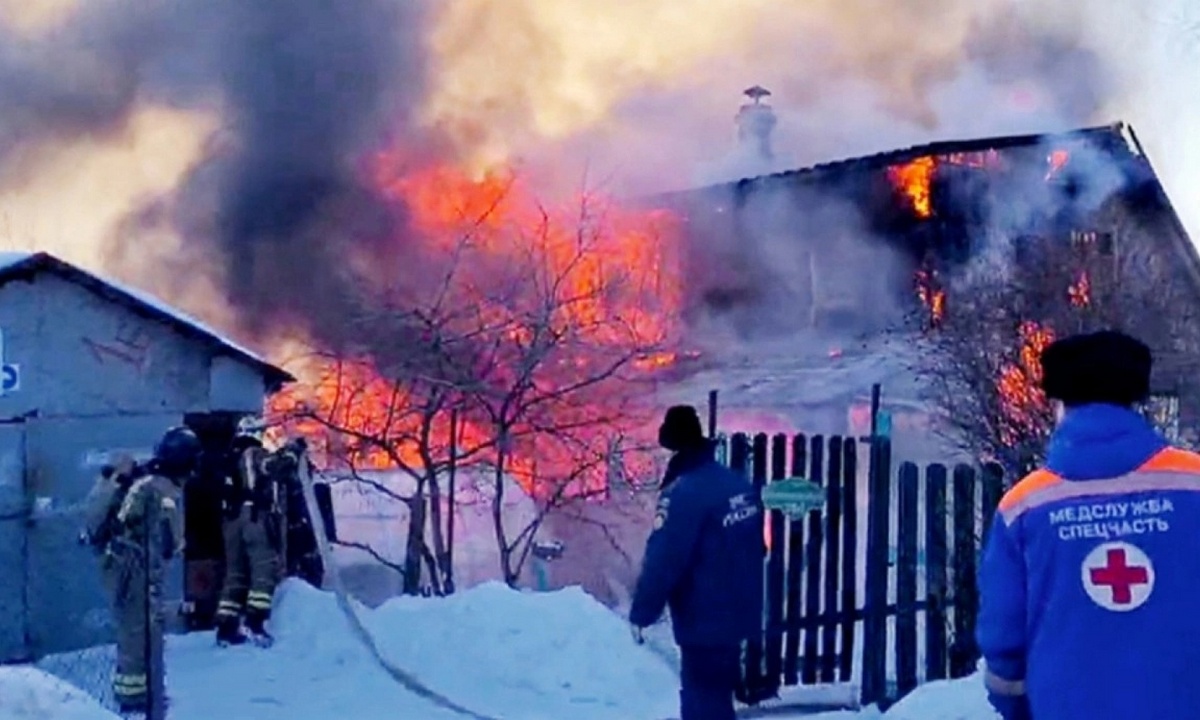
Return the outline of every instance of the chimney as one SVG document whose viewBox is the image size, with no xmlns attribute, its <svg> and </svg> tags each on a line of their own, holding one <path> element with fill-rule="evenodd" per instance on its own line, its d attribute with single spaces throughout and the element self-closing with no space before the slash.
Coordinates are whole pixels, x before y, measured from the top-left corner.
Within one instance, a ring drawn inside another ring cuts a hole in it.
<svg viewBox="0 0 1200 720">
<path fill-rule="evenodd" d="M 769 161 L 773 159 L 770 137 L 777 122 L 777 118 L 771 106 L 762 102 L 762 98 L 772 95 L 770 91 L 756 84 L 742 93 L 752 101 L 742 105 L 736 117 L 738 142 L 740 147 L 763 160 Z"/>
</svg>

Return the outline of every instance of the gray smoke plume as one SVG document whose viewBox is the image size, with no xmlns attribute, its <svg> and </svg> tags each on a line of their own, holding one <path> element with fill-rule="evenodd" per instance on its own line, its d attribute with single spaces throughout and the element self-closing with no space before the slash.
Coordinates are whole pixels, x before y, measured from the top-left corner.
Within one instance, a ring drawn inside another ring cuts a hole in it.
<svg viewBox="0 0 1200 720">
<path fill-rule="evenodd" d="M 407 133 L 406 112 L 421 95 L 423 76 L 419 39 L 424 21 L 420 4 L 373 0 L 90 0 L 60 26 L 42 37 L 0 36 L 0 178 L 16 182 L 18 150 L 61 138 L 117 132 L 142 100 L 184 108 L 218 106 L 224 124 L 205 157 L 171 196 L 147 199 L 116 231 L 112 260 L 145 267 L 142 256 L 155 253 L 149 241 L 159 229 L 181 233 L 186 240 L 185 258 L 159 264 L 159 273 L 195 272 L 195 261 L 204 261 L 250 333 L 270 333 L 278 320 L 300 323 L 319 339 L 331 340 L 358 296 L 358 279 L 340 270 L 355 256 L 387 243 L 395 256 L 397 239 L 403 237 L 403 216 L 364 182 L 360 159 L 379 148 L 389 133 Z"/>
</svg>

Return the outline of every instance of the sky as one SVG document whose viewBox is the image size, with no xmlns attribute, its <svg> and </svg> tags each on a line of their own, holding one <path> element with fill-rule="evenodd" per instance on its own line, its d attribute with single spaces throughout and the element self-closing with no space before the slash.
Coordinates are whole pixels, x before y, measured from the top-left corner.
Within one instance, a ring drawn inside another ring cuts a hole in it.
<svg viewBox="0 0 1200 720">
<path fill-rule="evenodd" d="M 1183 0 L 806 0 L 650 0 L 611 4 L 589 0 L 349 0 L 343 3 L 269 0 L 0 0 L 0 96 L 0 247 L 45 250 L 158 292 L 218 325 L 259 300 L 236 289 L 251 283 L 309 285 L 313 273 L 362 235 L 395 231 L 359 178 L 361 159 L 389 143 L 419 161 L 451 163 L 478 171 L 505 165 L 536 179 L 548 198 L 594 187 L 632 196 L 946 139 L 1060 130 L 1121 120 L 1131 122 L 1192 237 L 1200 235 L 1200 85 L 1191 77 L 1200 57 L 1200 4 Z M 733 118 L 745 87 L 766 85 L 779 116 L 773 167 L 759 167 L 735 148 Z M 266 236 L 289 236 L 289 265 L 275 272 L 261 269 L 280 247 Z"/>
</svg>

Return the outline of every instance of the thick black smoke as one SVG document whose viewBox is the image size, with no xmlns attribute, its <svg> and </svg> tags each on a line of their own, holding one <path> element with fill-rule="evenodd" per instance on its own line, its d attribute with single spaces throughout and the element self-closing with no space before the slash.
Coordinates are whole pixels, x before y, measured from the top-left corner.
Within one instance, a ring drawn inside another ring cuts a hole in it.
<svg viewBox="0 0 1200 720">
<path fill-rule="evenodd" d="M 410 0 L 87 0 L 80 11 L 47 36 L 30 40 L 0 36 L 0 173 L 17 148 L 68 137 L 119 131 L 141 100 L 187 108 L 218 107 L 224 125 L 203 159 L 170 197 L 150 198 L 116 232 L 113 260 L 146 270 L 146 259 L 157 257 L 150 240 L 163 230 L 181 232 L 187 241 L 185 263 L 159 264 L 154 286 L 169 285 L 173 274 L 195 272 L 195 261 L 207 264 L 250 333 L 272 333 L 282 324 L 302 323 L 320 340 L 333 341 L 360 297 L 360 278 L 347 270 L 351 258 L 368 256 L 384 242 L 393 247 L 403 236 L 403 218 L 365 182 L 362 160 L 393 134 L 409 135 L 408 113 L 422 93 L 422 6 Z M 375 272 L 388 271 L 377 263 L 364 262 Z"/>
</svg>

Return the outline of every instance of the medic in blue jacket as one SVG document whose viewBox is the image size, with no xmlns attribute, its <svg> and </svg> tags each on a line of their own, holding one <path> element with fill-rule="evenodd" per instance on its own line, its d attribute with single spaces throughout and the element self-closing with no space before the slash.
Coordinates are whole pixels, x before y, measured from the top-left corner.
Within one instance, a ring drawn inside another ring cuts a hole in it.
<svg viewBox="0 0 1200 720">
<path fill-rule="evenodd" d="M 1048 444 L 1046 466 L 1023 479 L 1004 496 L 988 539 L 980 570 L 981 607 L 976 632 L 986 665 L 985 681 L 991 702 L 1006 720 L 1186 720 L 1200 717 L 1200 455 L 1173 448 L 1133 409 L 1148 396 L 1152 357 L 1146 345 L 1121 333 L 1105 332 L 1067 338 L 1049 346 L 1042 355 L 1043 385 L 1048 397 L 1060 403 L 1059 423 Z"/>
<path fill-rule="evenodd" d="M 669 464 L 630 613 L 635 636 L 640 641 L 641 629 L 655 623 L 669 604 L 675 638 L 681 650 L 681 720 L 735 720 L 734 695 L 741 676 L 741 642 L 762 628 L 762 599 L 764 551 L 762 506 L 751 483 L 714 460 L 714 445 L 703 437 L 697 412 L 687 405 L 670 408 L 659 431 L 659 444 L 675 453 Z"/>
</svg>

